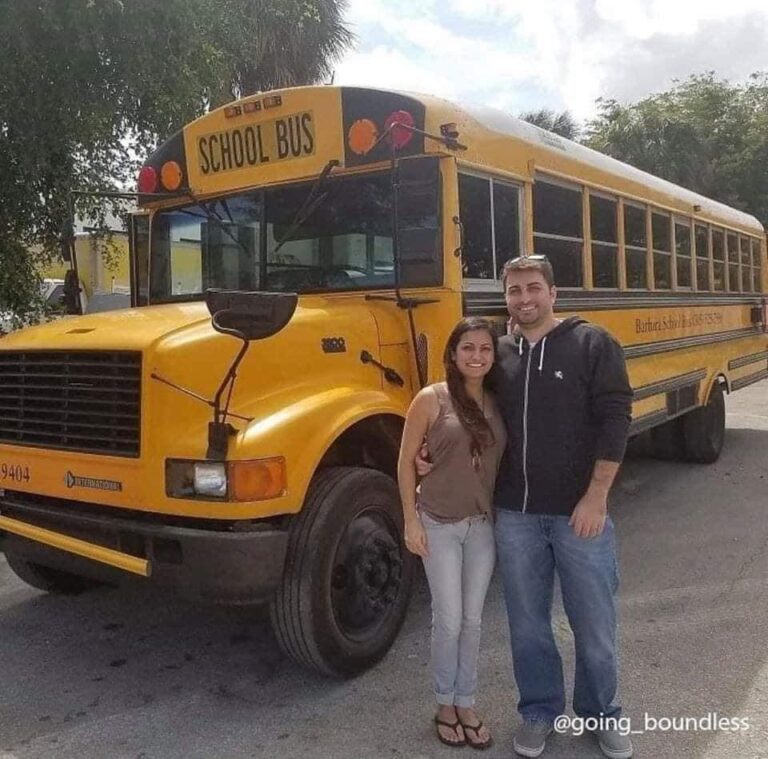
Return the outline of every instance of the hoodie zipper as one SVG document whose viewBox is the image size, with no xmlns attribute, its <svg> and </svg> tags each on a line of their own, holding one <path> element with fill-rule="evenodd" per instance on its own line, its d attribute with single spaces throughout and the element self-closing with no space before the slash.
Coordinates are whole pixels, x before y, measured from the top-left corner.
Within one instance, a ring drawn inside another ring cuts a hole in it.
<svg viewBox="0 0 768 759">
<path fill-rule="evenodd" d="M 527 360 L 524 399 L 523 420 L 523 453 L 522 458 L 524 482 L 524 497 L 522 513 L 526 513 L 529 493 L 529 487 L 527 471 L 528 422 L 529 385 L 530 377 L 530 372 L 533 349 L 529 347 Z"/>
</svg>

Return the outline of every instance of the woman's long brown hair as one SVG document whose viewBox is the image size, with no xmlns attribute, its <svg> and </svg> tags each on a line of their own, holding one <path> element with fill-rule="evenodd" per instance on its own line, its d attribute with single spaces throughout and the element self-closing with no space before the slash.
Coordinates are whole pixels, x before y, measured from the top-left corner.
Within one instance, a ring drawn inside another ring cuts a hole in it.
<svg viewBox="0 0 768 759">
<path fill-rule="evenodd" d="M 460 340 L 466 332 L 484 330 L 490 335 L 493 345 L 495 361 L 498 340 L 492 324 L 486 319 L 479 317 L 467 317 L 458 322 L 452 331 L 447 341 L 443 357 L 447 386 L 458 418 L 470 437 L 470 448 L 473 458 L 480 456 L 485 449 L 493 445 L 495 441 L 492 429 L 479 405 L 469 396 L 464 383 L 464 379 L 454 360 Z M 483 379 L 484 387 L 487 387 L 488 374 Z"/>
</svg>

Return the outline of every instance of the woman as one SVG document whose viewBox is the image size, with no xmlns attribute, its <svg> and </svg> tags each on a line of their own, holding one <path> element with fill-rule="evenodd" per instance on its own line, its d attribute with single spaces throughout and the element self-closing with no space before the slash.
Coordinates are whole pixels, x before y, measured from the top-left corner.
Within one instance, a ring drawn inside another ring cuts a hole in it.
<svg viewBox="0 0 768 759">
<path fill-rule="evenodd" d="M 495 359 L 496 337 L 489 321 L 475 317 L 463 319 L 450 334 L 443 357 L 447 381 L 428 386 L 417 394 L 407 414 L 398 464 L 398 478 L 404 514 L 406 547 L 423 559 L 432 599 L 431 667 L 438 709 L 435 718 L 438 740 L 450 746 L 490 747 L 493 740 L 474 709 L 482 609 L 496 558 L 491 517 L 492 498 L 497 470 L 506 441 L 505 427 L 491 392 L 486 387 L 486 379 Z M 415 458 L 425 438 L 433 466 L 420 483 L 417 504 Z"/>
</svg>

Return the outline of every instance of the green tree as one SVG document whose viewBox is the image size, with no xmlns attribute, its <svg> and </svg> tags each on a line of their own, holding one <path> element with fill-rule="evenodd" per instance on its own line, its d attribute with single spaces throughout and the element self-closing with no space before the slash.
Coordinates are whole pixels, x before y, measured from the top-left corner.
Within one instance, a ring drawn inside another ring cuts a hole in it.
<svg viewBox="0 0 768 759">
<path fill-rule="evenodd" d="M 242 95 L 278 86 L 315 83 L 327 77 L 336 61 L 353 40 L 342 21 L 346 0 L 35 0 L 0 0 L 0 267 L 0 309 L 26 310 L 36 286 L 34 271 L 42 262 L 59 255 L 66 227 L 69 190 L 114 190 L 132 186 L 141 159 L 159 142 L 207 110 Z M 77 211 L 100 220 L 108 209 L 93 199 L 81 198 Z"/>
<path fill-rule="evenodd" d="M 535 111 L 524 112 L 519 116 L 522 120 L 571 140 L 578 140 L 580 129 L 578 124 L 569 111 L 565 111 L 557 113 L 549 109 L 540 109 Z"/>
<path fill-rule="evenodd" d="M 755 72 L 745 84 L 734 85 L 710 72 L 677 83 L 668 91 L 652 95 L 633 104 L 621 104 L 613 100 L 599 100 L 599 115 L 587 125 L 585 143 L 600 151 L 707 196 L 749 212 L 768 225 L 768 173 L 765 168 L 768 157 L 768 74 Z"/>
</svg>

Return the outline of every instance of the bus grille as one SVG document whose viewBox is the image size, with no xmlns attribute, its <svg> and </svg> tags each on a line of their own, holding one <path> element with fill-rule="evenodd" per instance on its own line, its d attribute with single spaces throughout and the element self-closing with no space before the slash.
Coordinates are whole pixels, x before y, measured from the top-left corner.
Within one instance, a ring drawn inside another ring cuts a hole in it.
<svg viewBox="0 0 768 759">
<path fill-rule="evenodd" d="M 141 353 L 121 351 L 0 351 L 0 443 L 128 457 L 139 457 L 140 443 Z"/>
</svg>

